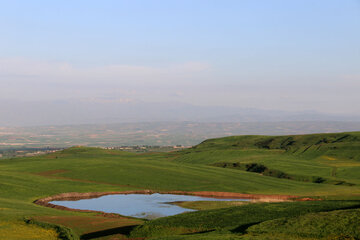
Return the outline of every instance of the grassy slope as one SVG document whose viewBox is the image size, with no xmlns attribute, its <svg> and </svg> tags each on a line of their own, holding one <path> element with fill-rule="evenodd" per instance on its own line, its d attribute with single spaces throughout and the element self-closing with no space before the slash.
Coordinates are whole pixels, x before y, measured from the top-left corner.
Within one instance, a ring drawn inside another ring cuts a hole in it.
<svg viewBox="0 0 360 240">
<path fill-rule="evenodd" d="M 352 239 L 350 238 L 359 239 L 360 237 L 360 228 L 359 224 L 360 216 L 360 209 L 342 210 L 319 213 L 311 213 L 295 218 L 283 218 L 267 221 L 250 227 L 246 230 L 249 234 L 254 236 L 272 233 L 273 234 L 280 234 L 287 235 L 290 237 L 301 237 L 316 238 L 316 239 L 328 237 L 337 237 L 341 236 L 345 239 Z"/>
<path fill-rule="evenodd" d="M 140 189 L 212 191 L 226 191 L 248 193 L 314 195 L 328 196 L 333 195 L 337 198 L 343 198 L 360 194 L 360 188 L 356 186 L 339 186 L 301 182 L 264 176 L 258 174 L 232 169 L 225 169 L 207 165 L 216 162 L 255 162 L 262 163 L 271 168 L 294 174 L 320 176 L 340 180 L 344 180 L 360 185 L 360 133 L 345 133 L 343 134 L 331 134 L 271 137 L 261 136 L 248 136 L 232 137 L 209 140 L 191 149 L 173 153 L 160 153 L 138 154 L 90 148 L 76 147 L 52 154 L 37 157 L 0 160 L 0 220 L 6 219 L 16 221 L 25 216 L 88 216 L 92 214 L 68 212 L 36 206 L 32 203 L 35 199 L 59 193 L 76 191 L 81 192 Z M 52 175 L 46 171 L 55 171 Z"/>
<path fill-rule="evenodd" d="M 236 207 L 218 209 L 214 210 L 208 210 L 197 212 L 191 212 L 173 216 L 157 219 L 146 223 L 138 227 L 133 231 L 132 236 L 137 237 L 145 236 L 147 237 L 162 236 L 198 232 L 212 231 L 222 229 L 227 229 L 234 233 L 240 233 L 244 232 L 246 228 L 257 223 L 276 218 L 285 217 L 293 217 L 302 215 L 307 213 L 329 211 L 337 209 L 358 208 L 360 207 L 360 201 L 311 201 L 309 202 L 298 202 L 268 203 L 248 204 Z"/>
<path fill-rule="evenodd" d="M 317 195 L 322 195 L 326 194 L 330 191 L 351 193 L 355 188 L 340 186 L 330 186 L 323 184 L 306 183 L 268 177 L 257 174 L 228 169 L 224 169 L 205 165 L 182 163 L 167 160 L 169 157 L 180 156 L 184 153 L 164 154 L 138 154 L 88 148 L 73 148 L 60 153 L 34 158 L 1 161 L 2 170 L 6 170 L 6 174 L 12 174 L 19 177 L 36 178 L 32 173 L 36 173 L 54 170 L 65 170 L 55 175 L 79 181 L 71 181 L 72 184 L 83 186 L 88 181 L 93 181 L 99 183 L 113 184 L 112 189 L 116 187 L 120 188 L 165 190 L 218 191 L 224 191 L 250 193 Z M 60 184 L 58 179 L 51 180 L 56 184 Z M 49 184 L 43 187 L 52 188 Z M 98 187 L 97 190 L 103 186 L 93 185 Z M 43 177 L 37 177 L 37 179 L 43 179 Z M 54 188 L 52 192 L 56 190 L 60 188 Z M 62 181 L 66 185 L 67 181 Z M 52 181 L 46 178 L 46 181 Z M 62 192 L 65 190 L 57 191 Z"/>
<path fill-rule="evenodd" d="M 267 136 L 239 136 L 208 140 L 192 149 L 187 150 L 186 153 L 176 158 L 176 161 L 184 163 L 205 164 L 210 164 L 218 162 L 232 162 L 255 163 L 263 164 L 272 169 L 276 169 L 290 174 L 310 176 L 319 176 L 331 179 L 342 180 L 358 184 L 360 184 L 360 145 L 360 133 L 356 132 L 354 133 L 320 134 L 289 136 L 279 136 L 275 137 Z"/>
<path fill-rule="evenodd" d="M 32 225 L 26 224 L 22 221 L 18 221 L 0 220 L 0 239 L 14 240 L 23 239 L 43 239 L 54 240 L 58 239 L 58 235 L 55 230 L 51 229 L 45 229 L 35 225 Z"/>
<path fill-rule="evenodd" d="M 247 204 L 251 204 L 250 202 L 240 201 L 188 201 L 190 202 L 185 201 L 183 202 L 177 202 L 172 204 L 174 204 L 181 207 L 189 209 L 202 210 L 209 210 L 223 208 L 238 206 Z"/>
</svg>

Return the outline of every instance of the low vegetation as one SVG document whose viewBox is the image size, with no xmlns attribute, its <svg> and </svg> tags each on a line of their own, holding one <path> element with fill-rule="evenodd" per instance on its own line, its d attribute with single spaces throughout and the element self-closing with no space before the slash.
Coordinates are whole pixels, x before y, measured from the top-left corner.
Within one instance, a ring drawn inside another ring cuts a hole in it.
<svg viewBox="0 0 360 240">
<path fill-rule="evenodd" d="M 120 239 L 129 236 L 143 237 L 152 236 L 164 239 L 314 239 L 322 238 L 358 239 L 360 222 L 358 214 L 360 195 L 360 133 L 339 133 L 290 136 L 242 136 L 211 139 L 189 149 L 166 153 L 133 153 L 115 150 L 83 147 L 74 147 L 44 155 L 0 160 L 0 239 L 6 234 L 6 239 L 21 239 L 19 232 L 24 232 L 23 239 L 49 239 L 62 237 L 60 228 L 68 229 L 72 235 L 86 239 Z M 321 201 L 245 204 L 235 206 L 230 203 L 178 203 L 200 211 L 145 222 L 123 217 L 116 220 L 92 213 L 70 212 L 39 206 L 33 203 L 37 199 L 65 192 L 95 192 L 136 190 L 149 189 L 157 191 L 209 191 L 234 192 L 252 194 L 277 194 L 296 195 L 303 199 L 308 197 L 325 200 Z M 302 227 L 307 234 L 301 235 L 295 231 Z M 322 233 L 319 226 L 328 226 Z M 23 219 L 32 219 L 27 224 Z M 300 177 L 310 181 L 302 181 Z M 344 231 L 344 226 L 350 231 Z M 190 235 L 175 235 L 185 233 Z M 336 219 L 336 223 L 329 224 Z"/>
<path fill-rule="evenodd" d="M 187 201 L 183 202 L 176 202 L 172 203 L 175 204 L 181 207 L 189 209 L 200 210 L 207 210 L 223 208 L 238 206 L 246 204 L 250 204 L 250 202 L 242 201 Z"/>
<path fill-rule="evenodd" d="M 163 236 L 189 233 L 214 231 L 223 229 L 227 229 L 234 233 L 244 233 L 247 228 L 252 225 L 272 219 L 284 217 L 297 217 L 309 213 L 330 211 L 338 209 L 353 209 L 360 208 L 360 201 L 309 201 L 305 202 L 293 202 L 271 203 L 265 203 L 247 204 L 242 206 L 225 208 L 213 210 L 208 210 L 197 212 L 191 212 L 173 216 L 157 219 L 143 224 L 136 228 L 132 233 L 132 237 L 139 237 L 143 236 L 150 237 Z"/>
<path fill-rule="evenodd" d="M 286 235 L 290 238 L 300 237 L 301 238 L 310 238 L 321 239 L 325 238 L 332 239 L 360 239 L 360 228 L 359 224 L 360 218 L 360 209 L 353 209 L 349 210 L 342 210 L 326 212 L 306 214 L 298 217 L 288 218 L 281 218 L 264 222 L 250 227 L 245 231 L 252 235 L 273 234 Z"/>
<path fill-rule="evenodd" d="M 267 176 L 286 179 L 291 180 L 307 182 L 318 183 L 332 184 L 337 185 L 341 185 L 354 186 L 355 184 L 344 182 L 346 181 L 338 180 L 332 180 L 326 179 L 322 177 L 316 176 L 309 176 L 291 175 L 281 171 L 273 169 L 269 169 L 269 168 L 262 164 L 254 163 L 229 163 L 225 162 L 223 163 L 219 162 L 221 163 L 215 163 L 211 165 L 218 167 L 219 167 L 236 169 L 245 171 L 250 172 L 258 173 L 262 175 Z"/>
<path fill-rule="evenodd" d="M 42 239 L 54 240 L 59 239 L 60 236 L 56 230 L 57 229 L 40 226 L 30 224 L 26 224 L 25 222 L 20 220 L 16 221 L 11 221 L 3 219 L 1 220 L 0 221 L 0 239 L 15 240 L 41 239 Z"/>
</svg>

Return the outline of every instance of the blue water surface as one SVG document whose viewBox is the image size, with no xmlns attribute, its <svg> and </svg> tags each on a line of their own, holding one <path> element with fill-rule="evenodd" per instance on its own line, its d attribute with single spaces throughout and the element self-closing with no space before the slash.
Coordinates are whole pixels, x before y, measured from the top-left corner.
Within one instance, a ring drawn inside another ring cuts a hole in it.
<svg viewBox="0 0 360 240">
<path fill-rule="evenodd" d="M 162 194 L 157 193 L 153 194 L 122 194 L 108 195 L 97 198 L 72 201 L 53 201 L 49 203 L 75 209 L 88 210 L 100 211 L 108 213 L 117 213 L 122 215 L 140 218 L 151 219 L 179 214 L 185 212 L 195 211 L 197 210 L 183 208 L 176 205 L 170 204 L 171 202 L 184 201 L 248 201 L 248 199 L 222 199 L 186 195 Z"/>
</svg>

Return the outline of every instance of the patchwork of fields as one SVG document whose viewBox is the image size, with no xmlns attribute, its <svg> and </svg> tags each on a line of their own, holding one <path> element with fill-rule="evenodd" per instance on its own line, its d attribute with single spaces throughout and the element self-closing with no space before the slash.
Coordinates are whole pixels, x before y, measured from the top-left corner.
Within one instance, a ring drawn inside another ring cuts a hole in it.
<svg viewBox="0 0 360 240">
<path fill-rule="evenodd" d="M 103 239 L 142 239 L 146 237 L 163 239 L 360 239 L 360 228 L 360 205 L 360 132 L 350 133 L 322 134 L 287 136 L 241 136 L 207 140 L 192 148 L 170 153 L 133 153 L 95 148 L 74 147 L 57 152 L 41 156 L 0 160 L 0 236 L 7 235 L 7 239 L 50 239 L 60 233 L 62 238 Z M 98 214 L 66 211 L 39 206 L 33 203 L 37 199 L 65 192 L 96 192 L 137 190 L 150 189 L 156 191 L 212 191 L 254 194 L 280 194 L 323 199 L 320 201 L 269 203 L 253 203 L 236 206 L 228 204 L 193 203 L 192 208 L 207 210 L 149 221 L 118 216 L 103 216 Z M 335 218 L 339 224 L 330 224 Z M 18 231 L 23 231 L 24 235 L 18 236 Z M 29 223 L 25 224 L 25 219 L 32 219 Z M 297 230 L 304 229 L 303 233 Z"/>
</svg>

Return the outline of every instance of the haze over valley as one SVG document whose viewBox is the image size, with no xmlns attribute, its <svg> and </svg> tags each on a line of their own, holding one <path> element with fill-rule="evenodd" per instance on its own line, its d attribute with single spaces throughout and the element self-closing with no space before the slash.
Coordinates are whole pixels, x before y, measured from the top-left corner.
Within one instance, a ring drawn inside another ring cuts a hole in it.
<svg viewBox="0 0 360 240">
<path fill-rule="evenodd" d="M 338 240 L 360 240 L 360 0 L 75 0 L 49 1 L 44 0 L 0 0 L 0 240 Z"/>
</svg>

